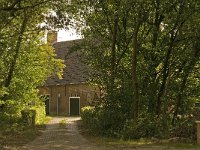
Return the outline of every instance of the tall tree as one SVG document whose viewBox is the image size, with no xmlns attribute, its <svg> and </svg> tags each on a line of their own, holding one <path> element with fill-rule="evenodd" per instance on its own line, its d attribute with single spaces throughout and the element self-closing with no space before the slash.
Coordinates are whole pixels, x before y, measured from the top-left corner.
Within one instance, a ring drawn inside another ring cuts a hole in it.
<svg viewBox="0 0 200 150">
<path fill-rule="evenodd" d="M 1 12 L 0 21 L 0 87 L 0 96 L 1 102 L 6 103 L 11 100 L 17 102 L 21 105 L 28 103 L 23 100 L 31 101 L 37 98 L 37 86 L 42 85 L 47 78 L 49 76 L 53 73 L 57 74 L 61 76 L 62 69 L 64 66 L 61 60 L 55 59 L 54 51 L 50 46 L 46 45 L 42 39 L 44 35 L 45 30 L 60 27 L 66 27 L 67 21 L 67 16 L 63 17 L 62 21 L 58 21 L 60 16 L 66 13 L 66 11 L 61 11 L 62 4 L 60 3 L 64 3 L 67 8 L 68 4 L 64 1 L 39 0 L 35 1 L 19 0 L 10 0 L 8 1 L 4 0 L 0 2 L 0 14 Z M 57 14 L 57 16 L 53 18 L 48 14 L 50 10 L 54 10 Z M 49 22 L 45 27 L 41 27 L 41 25 L 44 21 Z M 56 22 L 52 25 L 50 20 L 54 20 Z"/>
<path fill-rule="evenodd" d="M 84 37 L 85 45 L 84 50 L 88 57 L 88 62 L 96 71 L 92 81 L 104 87 L 105 95 L 110 95 L 103 100 L 100 107 L 106 103 L 112 107 L 117 107 L 116 111 L 122 111 L 125 119 L 137 119 L 145 113 L 158 118 L 165 122 L 169 121 L 174 123 L 178 120 L 178 116 L 187 114 L 191 109 L 194 104 L 199 98 L 199 92 L 194 92 L 199 86 L 199 78 L 196 74 L 199 67 L 199 37 L 197 34 L 200 28 L 199 21 L 199 11 L 200 3 L 196 0 L 171 1 L 167 0 L 151 0 L 143 1 L 123 0 L 119 2 L 112 0 L 105 1 L 99 0 L 84 0 L 80 2 L 75 0 L 72 5 L 74 8 L 73 12 L 78 24 L 84 24 L 81 29 Z"/>
</svg>

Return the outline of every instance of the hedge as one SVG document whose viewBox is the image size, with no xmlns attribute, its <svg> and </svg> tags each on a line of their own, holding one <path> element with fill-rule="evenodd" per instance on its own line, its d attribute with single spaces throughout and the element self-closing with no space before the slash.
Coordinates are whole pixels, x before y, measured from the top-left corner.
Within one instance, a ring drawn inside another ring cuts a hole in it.
<svg viewBox="0 0 200 150">
<path fill-rule="evenodd" d="M 43 124 L 45 120 L 46 115 L 45 108 L 44 106 L 35 106 L 29 109 L 25 109 L 21 111 L 22 119 L 23 124 L 27 126 L 33 126 L 37 124 Z"/>
</svg>

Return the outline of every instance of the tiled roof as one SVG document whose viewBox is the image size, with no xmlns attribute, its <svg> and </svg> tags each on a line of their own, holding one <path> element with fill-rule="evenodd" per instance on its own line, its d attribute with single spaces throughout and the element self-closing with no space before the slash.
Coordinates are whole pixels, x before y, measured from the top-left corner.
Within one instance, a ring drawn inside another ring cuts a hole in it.
<svg viewBox="0 0 200 150">
<path fill-rule="evenodd" d="M 60 79 L 56 76 L 52 76 L 47 79 L 46 84 L 48 86 L 52 85 L 56 85 L 75 84 L 84 83 L 88 80 L 89 76 L 89 67 L 85 64 L 83 63 L 84 59 L 84 58 L 80 51 L 78 50 L 75 51 L 75 48 L 77 44 L 81 42 L 81 40 L 74 40 L 72 41 L 58 42 L 53 45 L 53 46 L 55 49 L 57 56 L 57 58 L 59 58 L 66 61 L 64 61 L 64 62 L 66 66 L 64 69 L 63 75 L 63 79 Z"/>
</svg>

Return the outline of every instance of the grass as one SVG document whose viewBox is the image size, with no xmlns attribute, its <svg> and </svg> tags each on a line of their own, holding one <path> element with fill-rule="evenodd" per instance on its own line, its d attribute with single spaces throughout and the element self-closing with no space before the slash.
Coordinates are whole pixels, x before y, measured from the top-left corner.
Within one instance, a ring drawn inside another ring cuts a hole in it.
<svg viewBox="0 0 200 150">
<path fill-rule="evenodd" d="M 151 148 L 157 147 L 156 149 L 160 147 L 160 149 L 167 148 L 171 147 L 170 148 L 178 150 L 186 149 L 189 150 L 198 150 L 200 149 L 200 145 L 199 145 L 195 143 L 174 143 L 166 142 L 167 140 L 163 140 L 164 142 L 160 142 L 156 141 L 153 139 L 144 139 L 142 138 L 138 140 L 124 140 L 116 138 L 106 137 L 101 136 L 94 134 L 88 129 L 85 127 L 81 121 L 79 121 L 78 124 L 78 129 L 81 134 L 89 141 L 98 145 L 103 145 L 107 147 L 117 147 L 122 149 L 129 148 L 146 147 Z"/>
<path fill-rule="evenodd" d="M 170 143 L 172 144 L 167 144 L 170 145 L 172 147 L 176 148 L 177 149 L 181 149 L 179 150 L 184 149 L 198 149 L 199 150 L 200 149 L 200 145 L 195 143 L 187 143 L 189 144 L 181 143 Z"/>
<path fill-rule="evenodd" d="M 5 124 L 0 126 L 0 150 L 2 145 L 3 146 L 5 147 L 3 148 L 10 149 L 18 150 L 19 148 L 20 147 L 30 142 L 36 138 L 37 137 L 41 135 L 46 128 L 45 124 L 52 119 L 50 118 L 52 117 L 46 117 L 45 123 L 42 125 L 38 125 L 31 127 L 26 127 L 19 124 L 9 125 L 9 126 Z"/>
</svg>

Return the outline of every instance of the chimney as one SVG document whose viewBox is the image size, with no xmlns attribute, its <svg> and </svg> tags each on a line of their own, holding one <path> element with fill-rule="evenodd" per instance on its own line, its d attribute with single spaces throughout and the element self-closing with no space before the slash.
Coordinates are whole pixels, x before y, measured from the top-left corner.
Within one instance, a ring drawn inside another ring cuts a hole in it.
<svg viewBox="0 0 200 150">
<path fill-rule="evenodd" d="M 47 42 L 48 44 L 52 44 L 52 45 L 57 42 L 57 31 L 49 31 L 47 34 Z"/>
</svg>

